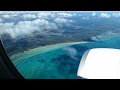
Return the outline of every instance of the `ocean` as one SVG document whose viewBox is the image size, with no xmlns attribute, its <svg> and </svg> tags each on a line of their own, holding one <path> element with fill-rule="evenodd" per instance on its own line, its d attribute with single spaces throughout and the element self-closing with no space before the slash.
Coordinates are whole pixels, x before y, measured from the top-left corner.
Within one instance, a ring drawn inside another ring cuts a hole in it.
<svg viewBox="0 0 120 90">
<path fill-rule="evenodd" d="M 115 33 L 108 32 L 106 36 L 106 33 L 98 36 L 99 37 L 93 37 L 94 42 L 85 41 L 83 42 L 73 42 L 57 44 L 53 45 L 49 45 L 32 49 L 29 50 L 24 52 L 25 53 L 21 53 L 11 56 L 13 57 L 10 57 L 13 63 L 21 74 L 27 79 L 76 79 L 77 77 L 77 72 L 78 66 L 82 57 L 82 56 L 88 49 L 97 48 L 113 48 L 120 49 L 120 35 Z"/>
</svg>

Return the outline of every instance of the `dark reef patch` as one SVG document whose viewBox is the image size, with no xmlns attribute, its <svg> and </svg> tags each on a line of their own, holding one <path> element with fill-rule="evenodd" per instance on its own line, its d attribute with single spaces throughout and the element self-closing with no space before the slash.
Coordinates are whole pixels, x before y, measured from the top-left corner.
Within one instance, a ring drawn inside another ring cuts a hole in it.
<svg viewBox="0 0 120 90">
<path fill-rule="evenodd" d="M 89 48 L 85 46 L 74 45 L 70 46 L 74 48 L 78 51 L 76 52 L 83 52 L 89 49 Z"/>
</svg>

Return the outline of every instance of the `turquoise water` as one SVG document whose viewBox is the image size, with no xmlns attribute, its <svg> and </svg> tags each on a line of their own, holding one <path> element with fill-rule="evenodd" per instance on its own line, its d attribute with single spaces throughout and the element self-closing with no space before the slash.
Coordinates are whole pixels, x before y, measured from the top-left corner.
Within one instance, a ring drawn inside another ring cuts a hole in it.
<svg viewBox="0 0 120 90">
<path fill-rule="evenodd" d="M 104 37 L 99 39 L 94 42 L 84 43 L 72 45 L 59 47 L 58 49 L 52 49 L 47 52 L 41 53 L 35 52 L 33 52 L 38 54 L 32 55 L 34 53 L 27 55 L 29 54 L 24 54 L 20 56 L 18 56 L 12 59 L 14 64 L 23 76 L 28 79 L 74 79 L 76 78 L 78 66 L 82 57 L 86 50 L 94 48 L 113 48 L 120 49 L 120 36 L 118 35 L 111 35 L 108 37 Z"/>
</svg>

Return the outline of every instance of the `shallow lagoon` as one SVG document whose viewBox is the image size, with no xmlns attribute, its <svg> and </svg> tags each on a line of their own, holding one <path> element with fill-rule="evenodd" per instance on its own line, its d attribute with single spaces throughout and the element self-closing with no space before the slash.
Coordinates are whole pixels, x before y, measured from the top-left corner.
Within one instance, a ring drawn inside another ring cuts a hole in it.
<svg viewBox="0 0 120 90">
<path fill-rule="evenodd" d="M 14 64 L 23 76 L 28 79 L 74 79 L 76 78 L 78 66 L 82 57 L 82 56 L 86 50 L 94 48 L 115 48 L 120 49 L 120 36 L 118 35 L 110 34 L 109 36 L 107 35 L 103 37 L 103 35 L 99 36 L 100 39 L 94 39 L 94 42 L 77 42 L 65 43 L 53 45 L 43 46 L 42 48 L 40 47 L 23 52 L 25 53 L 17 54 L 11 57 L 11 61 L 12 60 Z"/>
</svg>

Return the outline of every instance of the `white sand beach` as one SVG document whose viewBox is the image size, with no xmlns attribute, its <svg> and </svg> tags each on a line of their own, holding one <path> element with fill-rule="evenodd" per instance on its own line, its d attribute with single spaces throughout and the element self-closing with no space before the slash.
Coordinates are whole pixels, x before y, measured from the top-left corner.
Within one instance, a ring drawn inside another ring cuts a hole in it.
<svg viewBox="0 0 120 90">
<path fill-rule="evenodd" d="M 19 53 L 15 54 L 10 57 L 13 62 L 15 59 L 21 58 L 21 59 L 25 57 L 24 56 L 28 58 L 38 54 L 40 54 L 48 52 L 52 50 L 54 50 L 62 48 L 64 46 L 68 46 L 66 45 L 70 46 L 68 45 L 73 45 L 85 43 L 91 43 L 89 42 L 83 41 L 85 42 L 76 42 L 62 43 L 52 45 L 40 46 L 36 48 L 32 49 L 27 50 L 29 51 L 24 51 L 24 53 Z M 16 58 L 16 57 L 17 57 L 18 58 Z"/>
</svg>

